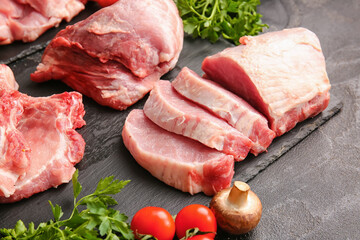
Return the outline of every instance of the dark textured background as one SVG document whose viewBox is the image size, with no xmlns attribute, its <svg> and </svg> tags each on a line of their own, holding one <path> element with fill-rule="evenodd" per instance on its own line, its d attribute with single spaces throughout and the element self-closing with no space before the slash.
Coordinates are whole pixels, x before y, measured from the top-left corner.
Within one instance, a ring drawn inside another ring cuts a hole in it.
<svg viewBox="0 0 360 240">
<path fill-rule="evenodd" d="M 301 26 L 309 29 L 316 33 L 320 40 L 326 60 L 328 73 L 332 87 L 332 103 L 327 112 L 298 126 L 291 132 L 276 140 L 267 154 L 235 165 L 235 180 L 248 180 L 253 191 L 257 193 L 263 204 L 263 215 L 258 227 L 248 234 L 241 236 L 228 236 L 220 231 L 217 239 L 360 239 L 360 152 L 359 147 L 360 105 L 360 22 L 359 18 L 360 0 L 301 0 L 297 1 L 263 0 L 259 10 L 264 16 L 262 20 L 270 26 L 269 31 Z M 131 183 L 115 198 L 120 202 L 115 208 L 131 217 L 140 208 L 151 205 L 165 207 L 171 214 L 175 214 L 183 207 L 192 203 L 200 203 L 208 205 L 210 198 L 202 194 L 192 196 L 167 186 L 154 178 L 137 164 L 125 148 L 121 139 L 121 129 L 128 112 L 133 108 L 142 108 L 144 100 L 134 105 L 131 109 L 121 112 L 97 105 L 93 100 L 84 97 L 86 112 L 85 119 L 88 125 L 79 130 L 87 142 L 84 159 L 78 166 L 80 173 L 79 179 L 83 186 L 84 195 L 92 192 L 100 178 L 113 175 L 120 179 L 132 179 Z M 0 46 L 0 62 L 8 63 L 13 70 L 21 91 L 33 96 L 43 96 L 72 90 L 65 85 L 55 81 L 39 84 L 31 82 L 29 76 L 35 69 L 41 58 L 42 50 L 35 52 L 49 41 L 59 29 L 53 29 L 35 42 L 28 44 L 17 43 L 7 46 Z M 66 217 L 72 207 L 72 184 L 64 184 L 56 189 L 52 189 L 17 203 L 0 206 L 0 227 L 13 227 L 18 219 L 22 219 L 25 223 L 47 221 L 52 216 L 47 199 L 62 206 Z M 202 59 L 228 46 L 224 41 L 213 45 L 205 41 L 186 38 L 183 51 L 176 68 L 163 78 L 172 80 L 183 66 L 188 66 L 199 73 Z M 96 9 L 95 4 L 89 4 L 86 11 L 73 21 L 83 18 Z M 326 120 L 342 106 L 341 111 L 326 122 Z M 14 61 L 18 56 L 22 58 Z"/>
</svg>

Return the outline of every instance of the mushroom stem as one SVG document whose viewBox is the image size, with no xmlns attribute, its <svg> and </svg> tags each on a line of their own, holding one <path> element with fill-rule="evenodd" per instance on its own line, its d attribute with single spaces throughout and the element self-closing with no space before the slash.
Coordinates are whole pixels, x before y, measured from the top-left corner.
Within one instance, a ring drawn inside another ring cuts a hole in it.
<svg viewBox="0 0 360 240">
<path fill-rule="evenodd" d="M 248 194 L 250 189 L 250 186 L 244 182 L 239 181 L 235 181 L 233 187 L 232 187 L 228 196 L 228 202 L 232 204 L 233 206 L 237 208 L 241 208 L 245 206 L 247 203 Z"/>
</svg>

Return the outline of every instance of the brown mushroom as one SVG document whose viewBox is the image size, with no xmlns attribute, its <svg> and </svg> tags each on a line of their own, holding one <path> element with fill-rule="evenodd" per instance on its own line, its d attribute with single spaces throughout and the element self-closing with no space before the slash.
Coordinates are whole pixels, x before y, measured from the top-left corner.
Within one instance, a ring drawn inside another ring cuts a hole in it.
<svg viewBox="0 0 360 240">
<path fill-rule="evenodd" d="M 222 229 L 231 234 L 237 235 L 246 233 L 250 231 L 256 227 L 260 220 L 262 212 L 262 206 L 261 202 L 255 193 L 251 191 L 249 185 L 243 182 L 239 181 L 235 181 L 234 186 L 223 190 L 219 192 L 215 195 L 210 203 L 210 208 L 214 213 L 218 224 Z"/>
</svg>

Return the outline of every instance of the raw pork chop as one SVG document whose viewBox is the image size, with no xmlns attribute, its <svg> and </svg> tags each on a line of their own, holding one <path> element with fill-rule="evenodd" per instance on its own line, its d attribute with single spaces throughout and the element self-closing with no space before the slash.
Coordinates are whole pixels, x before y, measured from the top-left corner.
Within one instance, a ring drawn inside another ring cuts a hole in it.
<svg viewBox="0 0 360 240">
<path fill-rule="evenodd" d="M 21 40 L 25 42 L 30 42 L 35 40 L 43 33 L 51 27 L 58 26 L 63 19 L 69 22 L 76 15 L 85 8 L 85 4 L 87 0 L 64 0 L 60 1 L 44 0 L 0 0 L 0 45 L 9 44 L 16 40 Z"/>
<path fill-rule="evenodd" d="M 20 177 L 24 177 L 29 167 L 30 153 L 30 148 L 23 135 L 17 128 L 17 124 L 20 119 L 23 112 L 23 108 L 19 100 L 20 94 L 16 94 L 19 92 L 4 89 L 2 84 L 0 82 L 0 160 L 0 197 L 8 197 L 15 192 L 15 184 Z"/>
<path fill-rule="evenodd" d="M 58 94 L 47 97 L 42 97 L 34 98 L 21 93 L 15 90 L 1 88 L 4 85 L 0 83 L 0 203 L 13 202 L 29 197 L 34 194 L 45 190 L 51 187 L 56 187 L 61 184 L 70 181 L 75 170 L 74 165 L 82 159 L 84 152 L 85 143 L 81 135 L 74 130 L 81 127 L 86 123 L 83 119 L 84 111 L 81 94 L 75 92 Z M 5 78 L 1 76 L 0 81 Z"/>
<path fill-rule="evenodd" d="M 130 112 L 125 122 L 122 133 L 124 144 L 137 162 L 154 176 L 165 183 L 180 190 L 194 194 L 202 191 L 207 195 L 212 195 L 230 185 L 234 172 L 234 161 L 232 156 L 221 153 L 189 138 L 169 132 L 159 127 L 150 120 L 144 115 L 143 110 L 136 109 Z"/>
<path fill-rule="evenodd" d="M 0 109 L 0 181 L 0 196 L 10 196 L 15 190 L 14 186 L 18 178 L 24 175 L 29 165 L 29 148 L 22 134 L 16 128 L 16 124 L 21 116 L 23 109 L 20 102 L 11 97 L 12 90 L 17 90 L 18 86 L 16 82 L 12 70 L 6 65 L 0 63 L 0 100 L 1 104 Z"/>
<path fill-rule="evenodd" d="M 208 57 L 203 61 L 202 68 L 209 78 L 221 84 L 246 100 L 268 118 L 271 128 L 279 136 L 293 128 L 299 122 L 316 115 L 325 109 L 328 105 L 330 97 L 330 85 L 326 70 L 325 61 L 318 37 L 312 32 L 303 28 L 294 28 L 275 32 L 271 32 L 254 37 L 247 36 L 240 39 L 242 45 L 227 49 L 217 54 Z"/>
<path fill-rule="evenodd" d="M 268 122 L 264 116 L 263 116 L 245 101 L 236 95 L 226 90 L 222 87 L 214 82 L 200 77 L 193 71 L 186 67 L 184 67 L 172 83 L 172 85 L 180 94 L 198 104 L 199 104 L 217 116 L 227 121 L 231 125 L 253 141 L 254 143 L 250 151 L 255 155 L 265 151 L 275 137 L 275 133 L 268 128 Z"/>
<path fill-rule="evenodd" d="M 233 155 L 236 161 L 243 160 L 247 155 L 253 144 L 251 140 L 245 136 L 240 132 L 221 119 L 216 117 L 196 104 L 189 101 L 176 92 L 169 81 L 160 80 L 160 81 L 156 83 L 147 100 L 144 106 L 144 111 L 147 117 L 151 119 L 154 123 L 167 130 L 191 138 L 200 142 L 209 147 L 214 148 L 226 154 Z"/>
<path fill-rule="evenodd" d="M 176 6 L 172 0 L 135 0 L 129 1 L 121 0 L 116 3 L 100 10 L 85 20 L 68 27 L 64 30 L 59 32 L 47 47 L 42 58 L 42 63 L 37 67 L 37 71 L 30 76 L 33 81 L 41 82 L 53 79 L 60 79 L 73 88 L 92 98 L 99 103 L 116 109 L 123 110 L 140 99 L 152 89 L 154 83 L 164 74 L 173 68 L 177 61 L 183 45 L 183 25 Z"/>
</svg>

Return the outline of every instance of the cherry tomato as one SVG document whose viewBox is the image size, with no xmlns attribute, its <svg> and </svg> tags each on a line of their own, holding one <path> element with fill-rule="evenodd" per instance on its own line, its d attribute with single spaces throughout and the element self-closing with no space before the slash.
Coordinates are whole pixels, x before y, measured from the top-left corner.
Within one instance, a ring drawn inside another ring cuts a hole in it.
<svg viewBox="0 0 360 240">
<path fill-rule="evenodd" d="M 215 217 L 212 211 L 207 207 L 203 205 L 197 204 L 193 204 L 185 207 L 177 214 L 175 221 L 176 230 L 176 234 L 179 239 L 185 237 L 187 229 L 198 228 L 202 232 L 212 232 L 212 233 L 201 235 L 197 238 L 192 237 L 188 239 L 194 240 L 199 239 L 206 239 L 205 236 L 210 239 L 214 239 L 217 229 L 217 225 Z"/>
<path fill-rule="evenodd" d="M 210 237 L 206 235 L 196 235 L 187 239 L 188 240 L 212 240 L 215 238 L 211 237 Z"/>
<path fill-rule="evenodd" d="M 95 0 L 101 7 L 105 7 L 109 6 L 118 1 L 119 0 Z"/>
<path fill-rule="evenodd" d="M 131 228 L 133 231 L 136 239 L 140 239 L 142 235 L 151 235 L 159 240 L 173 240 L 175 233 L 175 224 L 173 218 L 170 213 L 166 210 L 162 208 L 158 207 L 149 206 L 141 209 L 135 214 L 131 222 Z"/>
</svg>

